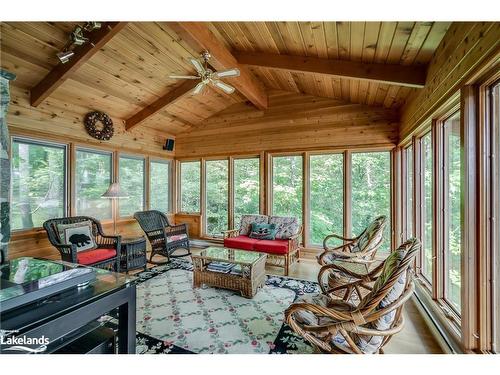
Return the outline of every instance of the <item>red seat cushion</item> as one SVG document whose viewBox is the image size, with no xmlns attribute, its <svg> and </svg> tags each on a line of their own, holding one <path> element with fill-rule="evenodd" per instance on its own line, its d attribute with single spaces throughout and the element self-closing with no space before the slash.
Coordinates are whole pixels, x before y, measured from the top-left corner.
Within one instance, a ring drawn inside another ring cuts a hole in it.
<svg viewBox="0 0 500 375">
<path fill-rule="evenodd" d="M 93 264 L 112 258 L 116 256 L 116 250 L 108 248 L 98 248 L 93 250 L 83 251 L 77 253 L 77 263 L 84 265 L 89 265 Z"/>
<path fill-rule="evenodd" d="M 239 235 L 241 236 L 230 238 L 228 238 L 224 239 L 224 246 L 226 247 L 247 250 L 253 250 L 255 244 L 260 241 L 259 240 L 250 238 L 247 236 Z"/>
<path fill-rule="evenodd" d="M 254 246 L 254 250 L 257 251 L 273 254 L 284 254 L 288 253 L 288 240 L 260 240 Z"/>
</svg>

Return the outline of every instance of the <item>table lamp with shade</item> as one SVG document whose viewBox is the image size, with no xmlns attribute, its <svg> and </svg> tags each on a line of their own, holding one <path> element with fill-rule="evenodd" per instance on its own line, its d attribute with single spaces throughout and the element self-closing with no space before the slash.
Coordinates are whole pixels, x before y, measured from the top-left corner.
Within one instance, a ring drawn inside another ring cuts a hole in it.
<svg viewBox="0 0 500 375">
<path fill-rule="evenodd" d="M 128 196 L 122 192 L 120 186 L 118 182 L 112 182 L 105 193 L 100 197 L 104 198 L 107 198 L 115 202 L 116 202 L 117 199 L 122 198 L 128 198 Z M 113 217 L 113 222 L 114 234 L 116 234 L 116 214 L 114 214 Z"/>
</svg>

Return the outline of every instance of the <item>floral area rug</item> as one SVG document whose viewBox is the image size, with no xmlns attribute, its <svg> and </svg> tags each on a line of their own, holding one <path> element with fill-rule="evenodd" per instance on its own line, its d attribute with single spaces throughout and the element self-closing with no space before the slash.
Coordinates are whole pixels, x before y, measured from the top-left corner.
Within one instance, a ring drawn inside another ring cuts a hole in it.
<svg viewBox="0 0 500 375">
<path fill-rule="evenodd" d="M 192 288 L 192 266 L 190 262 L 181 260 L 172 260 L 169 264 L 156 267 L 138 274 L 137 297 L 137 353 L 206 354 L 239 354 L 312 353 L 313 349 L 284 323 L 284 310 L 301 294 L 319 292 L 317 283 L 285 277 L 268 275 L 265 285 L 253 299 L 242 298 L 239 293 L 223 289 L 210 287 Z"/>
</svg>

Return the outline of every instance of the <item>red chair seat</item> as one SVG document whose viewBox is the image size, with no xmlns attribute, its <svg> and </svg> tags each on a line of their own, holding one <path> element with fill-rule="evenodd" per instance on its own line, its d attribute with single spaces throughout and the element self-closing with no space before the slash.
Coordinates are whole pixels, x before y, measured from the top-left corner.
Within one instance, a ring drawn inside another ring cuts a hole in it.
<svg viewBox="0 0 500 375">
<path fill-rule="evenodd" d="M 288 240 L 259 240 L 254 246 L 254 250 L 257 251 L 273 254 L 278 254 L 282 255 L 288 253 Z"/>
<path fill-rule="evenodd" d="M 247 250 L 253 250 L 255 244 L 260 241 L 259 240 L 250 238 L 247 236 L 239 235 L 241 236 L 230 238 L 228 238 L 224 239 L 224 246 L 226 247 Z"/>
<path fill-rule="evenodd" d="M 116 256 L 116 250 L 108 248 L 99 248 L 91 250 L 83 251 L 77 253 L 77 263 L 84 265 L 90 265 L 112 258 Z"/>
</svg>

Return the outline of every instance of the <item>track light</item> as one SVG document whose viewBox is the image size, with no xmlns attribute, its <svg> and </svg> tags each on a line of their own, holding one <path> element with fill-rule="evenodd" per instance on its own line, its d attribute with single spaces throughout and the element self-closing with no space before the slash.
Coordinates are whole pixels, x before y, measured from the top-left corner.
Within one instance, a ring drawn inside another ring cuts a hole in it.
<svg viewBox="0 0 500 375">
<path fill-rule="evenodd" d="M 87 22 L 84 27 L 84 30 L 87 31 L 92 31 L 96 29 L 100 29 L 101 27 L 101 23 L 99 22 Z"/>
<path fill-rule="evenodd" d="M 74 45 L 78 45 L 79 46 L 84 44 L 89 41 L 89 39 L 83 35 L 83 29 L 79 26 L 74 29 L 74 30 L 71 34 L 71 40 Z"/>
<path fill-rule="evenodd" d="M 69 61 L 70 59 L 74 54 L 74 52 L 69 50 L 68 51 L 64 51 L 57 53 L 57 56 L 61 63 L 63 63 L 63 64 Z"/>
</svg>

